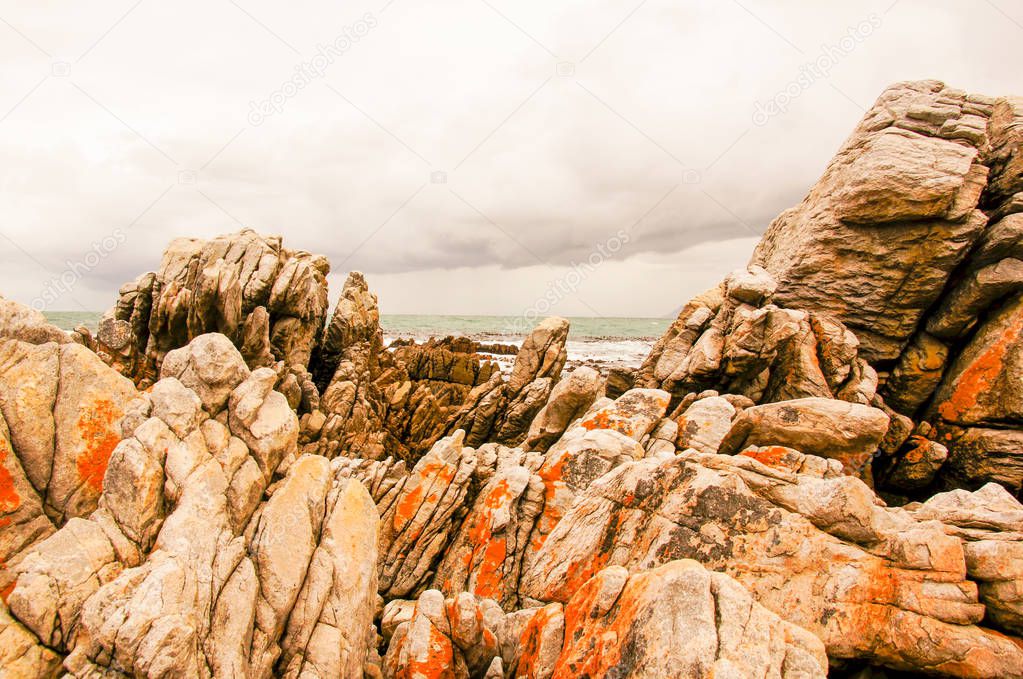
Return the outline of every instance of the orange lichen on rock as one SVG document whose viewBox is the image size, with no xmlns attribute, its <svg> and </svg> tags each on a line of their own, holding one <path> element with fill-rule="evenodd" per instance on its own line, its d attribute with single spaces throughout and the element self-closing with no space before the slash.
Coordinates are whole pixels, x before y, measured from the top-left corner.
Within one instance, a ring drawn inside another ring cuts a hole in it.
<svg viewBox="0 0 1023 679">
<path fill-rule="evenodd" d="M 645 585 L 642 577 L 633 577 L 610 611 L 600 615 L 599 601 L 606 585 L 604 576 L 598 574 L 582 585 L 565 607 L 565 643 L 553 672 L 552 679 L 565 679 L 583 676 L 595 677 L 610 676 L 609 671 L 621 663 L 623 649 L 627 647 L 626 640 L 638 612 L 633 602 L 640 597 Z M 628 594 L 636 595 L 632 602 L 626 600 Z"/>
<path fill-rule="evenodd" d="M 21 504 L 21 499 L 14 485 L 14 479 L 6 464 L 6 460 L 13 455 L 9 443 L 6 438 L 0 438 L 0 514 L 9 514 L 17 510 Z M 0 527 L 4 527 L 10 523 L 9 517 L 0 517 Z"/>
<path fill-rule="evenodd" d="M 591 431 L 595 429 L 609 429 L 614 428 L 614 424 L 607 410 L 599 412 L 592 417 L 581 422 L 581 426 Z"/>
<path fill-rule="evenodd" d="M 494 537 L 492 533 L 493 512 L 511 500 L 507 480 L 500 480 L 481 502 L 480 508 L 468 530 L 468 534 L 474 545 L 468 563 L 479 563 L 473 592 L 480 597 L 500 598 L 504 560 L 507 555 L 507 543 L 504 537 Z"/>
<path fill-rule="evenodd" d="M 536 667 L 537 657 L 539 653 L 544 630 L 552 619 L 548 606 L 537 610 L 524 627 L 519 637 L 521 653 L 514 677 L 530 678 L 537 676 Z"/>
<path fill-rule="evenodd" d="M 420 477 L 420 481 L 398 501 L 392 520 L 394 528 L 399 531 L 413 519 L 424 501 L 424 497 L 428 488 L 427 479 L 432 476 L 441 484 L 446 485 L 454 478 L 456 472 L 454 468 L 440 460 L 427 458 L 422 468 L 417 473 Z M 431 498 L 436 498 L 436 494 L 431 494 Z"/>
<path fill-rule="evenodd" d="M 599 550 L 585 560 L 572 562 L 569 566 L 564 584 L 555 591 L 552 599 L 564 601 L 573 596 L 573 594 L 595 575 L 607 566 L 610 560 L 611 552 L 610 548 Z M 624 519 L 621 513 L 613 515 L 609 525 L 605 530 L 605 535 L 617 535 Z"/>
<path fill-rule="evenodd" d="M 542 511 L 536 525 L 535 535 L 530 543 L 530 548 L 535 551 L 541 549 L 547 537 L 564 515 L 562 509 L 555 501 L 558 489 L 565 487 L 564 474 L 569 458 L 568 453 L 562 453 L 557 462 L 549 466 L 545 464 L 538 473 L 540 478 L 544 485 L 544 503 Z"/>
<path fill-rule="evenodd" d="M 1003 371 L 1005 357 L 1009 349 L 1018 339 L 1023 328 L 1023 315 L 1019 315 L 1013 321 L 991 344 L 984 349 L 959 376 L 954 389 L 949 397 L 937 409 L 942 418 L 948 421 L 956 422 L 976 406 L 981 395 L 990 390 Z"/>
<path fill-rule="evenodd" d="M 431 623 L 429 623 L 429 637 L 425 657 L 415 654 L 410 657 L 407 664 L 395 674 L 395 679 L 454 679 L 456 675 L 454 671 L 454 651 L 450 640 Z"/>
<path fill-rule="evenodd" d="M 83 410 L 77 424 L 84 448 L 77 458 L 76 463 L 79 476 L 87 486 L 97 492 L 101 492 L 103 488 L 103 481 L 110 455 L 121 439 L 115 427 L 122 414 L 110 399 L 101 398 L 95 401 L 91 409 Z"/>
<path fill-rule="evenodd" d="M 790 449 L 780 446 L 767 446 L 760 449 L 747 449 L 740 454 L 758 461 L 765 465 L 774 467 L 781 466 L 781 462 L 790 451 Z"/>
</svg>

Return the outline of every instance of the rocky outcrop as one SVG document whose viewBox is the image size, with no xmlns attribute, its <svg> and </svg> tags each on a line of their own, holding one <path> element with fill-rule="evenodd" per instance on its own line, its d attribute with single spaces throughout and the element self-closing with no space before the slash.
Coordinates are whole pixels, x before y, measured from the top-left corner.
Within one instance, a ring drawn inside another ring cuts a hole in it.
<svg viewBox="0 0 1023 679">
<path fill-rule="evenodd" d="M 297 458 L 298 419 L 283 395 L 273 389 L 277 374 L 267 367 L 250 372 L 227 337 L 206 335 L 163 362 L 164 377 L 127 408 L 121 426 L 124 438 L 113 448 L 99 501 L 87 517 L 72 519 L 30 549 L 13 570 L 17 579 L 6 598 L 14 621 L 3 628 L 42 664 L 49 658 L 33 641 L 66 655 L 62 666 L 73 676 L 93 676 L 114 671 L 131 675 L 232 676 L 359 676 L 375 656 L 377 510 L 368 491 L 343 468 L 315 455 Z"/>
<path fill-rule="evenodd" d="M 960 264 L 987 224 L 987 216 L 977 209 L 991 170 L 985 163 L 990 119 L 996 101 L 949 88 L 935 81 L 896 84 L 884 92 L 850 136 L 801 205 L 783 213 L 770 225 L 753 257 L 753 262 L 769 270 L 777 280 L 776 302 L 786 306 L 812 309 L 843 321 L 861 340 L 861 352 L 870 362 L 895 361 L 930 307 L 938 300 L 952 271 Z"/>
<path fill-rule="evenodd" d="M 869 404 L 874 400 L 877 383 L 877 373 L 859 355 L 859 340 L 842 323 L 815 311 L 781 307 L 773 303 L 775 281 L 762 267 L 752 266 L 748 269 L 734 272 L 718 287 L 693 299 L 684 307 L 673 324 L 654 346 L 636 376 L 636 385 L 660 388 L 673 394 L 676 403 L 688 394 L 710 390 L 744 396 L 758 403 L 817 397 Z"/>
<path fill-rule="evenodd" d="M 981 98 L 928 82 L 896 85 L 882 95 L 802 204 L 774 221 L 750 264 L 686 305 L 638 371 L 566 370 L 568 322 L 547 318 L 526 337 L 507 376 L 466 337 L 384 346 L 377 300 L 361 273 L 350 274 L 330 323 L 326 320 L 326 261 L 247 231 L 207 241 L 174 240 L 159 270 L 126 285 L 94 344 L 88 332 L 62 333 L 25 308 L 0 299 L 0 670 L 3 676 L 373 677 L 791 677 L 919 675 L 984 679 L 1023 677 L 1023 399 L 1019 390 L 1023 204 L 1023 100 Z M 146 389 L 139 391 L 93 352 L 93 348 Z"/>
<path fill-rule="evenodd" d="M 467 444 L 475 446 L 491 440 L 508 445 L 518 445 L 526 438 L 533 420 L 549 399 L 567 360 L 566 344 L 570 324 L 564 319 L 551 316 L 537 325 L 523 343 L 518 353 L 510 376 L 506 382 L 499 373 L 495 373 L 487 382 L 473 389 L 469 394 L 463 407 L 448 420 L 445 429 L 449 434 L 459 429 L 465 431 Z"/>
<path fill-rule="evenodd" d="M 263 237 L 246 228 L 238 233 L 220 236 L 208 241 L 187 238 L 175 239 L 166 249 L 158 272 L 146 273 L 120 288 L 117 304 L 101 319 L 97 340 L 100 351 L 111 364 L 139 384 L 146 385 L 156 381 L 165 355 L 205 333 L 214 332 L 227 336 L 238 348 L 245 347 L 248 359 L 266 360 L 266 351 L 287 366 L 308 364 L 326 318 L 328 261 L 323 257 L 284 248 L 280 236 Z"/>
<path fill-rule="evenodd" d="M 968 94 L 933 81 L 896 84 L 884 92 L 848 139 L 801 205 L 782 214 L 772 223 L 751 260 L 774 275 L 777 285 L 772 298 L 778 304 L 825 314 L 840 321 L 860 338 L 859 354 L 881 373 L 879 394 L 895 413 L 928 421 L 938 442 L 947 449 L 947 461 L 936 475 L 936 487 L 978 487 L 993 479 L 1016 491 L 1023 485 L 1023 466 L 1018 455 L 1023 419 L 1013 409 L 1017 391 L 1008 386 L 1016 372 L 1020 315 L 1019 291 L 1023 288 L 1023 220 L 1023 182 L 1020 178 L 1023 100 L 1012 97 L 998 99 Z M 920 446 L 892 447 L 896 458 L 919 454 Z"/>
<path fill-rule="evenodd" d="M 497 367 L 453 340 L 419 346 L 404 343 L 392 352 L 384 351 L 377 300 L 361 273 L 353 272 L 347 279 L 322 343 L 312 361 L 313 378 L 323 395 L 304 421 L 304 451 L 331 457 L 342 456 L 379 460 L 391 455 L 414 463 L 444 434 L 446 421 L 461 408 L 472 389 L 487 382 L 497 374 Z"/>
<path fill-rule="evenodd" d="M 84 346 L 72 342 L 32 344 L 14 339 L 0 339 L 0 528 L 0 592 L 6 596 L 13 584 L 12 572 L 30 549 L 72 519 L 86 516 L 95 510 L 104 489 L 104 477 L 113 451 L 120 440 L 119 423 L 136 391 L 131 382 L 118 374 Z"/>
<path fill-rule="evenodd" d="M 823 640 L 830 658 L 864 660 L 898 669 L 964 677 L 1023 677 L 1023 645 L 977 625 L 986 615 L 974 581 L 968 579 L 963 543 L 937 521 L 918 521 L 903 511 L 884 508 L 861 481 L 841 473 L 838 462 L 811 465 L 808 457 L 783 449 L 766 449 L 739 456 L 688 453 L 671 460 L 646 459 L 621 465 L 587 487 L 553 530 L 520 581 L 523 595 L 542 601 L 569 602 L 587 587 L 586 581 L 608 566 L 621 566 L 633 573 L 686 557 L 734 578 L 764 607 Z"/>
</svg>

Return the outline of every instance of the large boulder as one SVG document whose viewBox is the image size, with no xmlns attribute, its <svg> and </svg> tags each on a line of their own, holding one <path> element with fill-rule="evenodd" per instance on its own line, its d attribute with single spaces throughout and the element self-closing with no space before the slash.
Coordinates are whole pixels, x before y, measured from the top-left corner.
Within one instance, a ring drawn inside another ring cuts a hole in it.
<svg viewBox="0 0 1023 679">
<path fill-rule="evenodd" d="M 977 207 L 990 172 L 982 157 L 993 100 L 956 91 L 935 81 L 896 84 L 885 91 L 847 140 L 801 205 L 785 212 L 772 223 L 751 260 L 771 272 L 778 283 L 773 297 L 779 305 L 816 310 L 839 319 L 860 338 L 862 355 L 872 362 L 897 358 L 929 307 L 938 299 L 950 275 L 982 232 L 988 218 Z"/>
<path fill-rule="evenodd" d="M 798 450 L 804 453 L 839 460 L 849 474 L 868 477 L 869 465 L 889 426 L 890 419 L 883 411 L 868 406 L 831 399 L 807 398 L 750 407 L 742 411 L 735 419 L 728 433 L 721 442 L 717 451 L 724 454 L 736 454 L 750 446 L 780 445 Z"/>
<path fill-rule="evenodd" d="M 565 645 L 554 668 L 553 677 L 606 676 L 625 676 L 637 678 L 694 678 L 735 677 L 826 678 L 828 665 L 823 643 L 811 633 L 786 621 L 756 602 L 742 586 L 725 574 L 710 572 L 693 560 L 678 560 L 632 575 L 622 567 L 605 568 L 577 590 L 565 606 Z M 684 640 L 680 644 L 679 631 L 684 629 Z"/>
</svg>

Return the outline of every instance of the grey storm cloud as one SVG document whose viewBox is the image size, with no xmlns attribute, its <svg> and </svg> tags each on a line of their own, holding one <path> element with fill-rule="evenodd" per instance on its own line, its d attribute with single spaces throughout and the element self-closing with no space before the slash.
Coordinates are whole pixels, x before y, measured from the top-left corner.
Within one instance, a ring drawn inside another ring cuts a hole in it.
<svg viewBox="0 0 1023 679">
<path fill-rule="evenodd" d="M 173 236 L 207 237 L 245 227 L 284 235 L 286 246 L 327 254 L 336 277 L 360 268 L 380 293 L 384 310 L 512 314 L 621 230 L 629 234 L 627 245 L 588 277 L 560 313 L 657 314 L 669 311 L 746 260 L 757 236 L 780 211 L 800 201 L 872 100 L 892 81 L 937 77 L 957 87 L 990 94 L 1023 93 L 1014 53 L 1023 33 L 1023 7 L 1014 1 L 898 0 L 828 3 L 782 0 L 614 1 L 396 0 L 276 3 L 263 0 L 103 2 L 77 6 L 47 2 L 0 8 L 0 260 L 4 267 L 1 293 L 30 303 L 47 282 L 75 270 L 73 286 L 50 309 L 101 309 L 109 305 L 121 283 L 158 266 L 161 250 Z M 113 234 L 121 241 L 82 267 L 89 252 Z"/>
</svg>

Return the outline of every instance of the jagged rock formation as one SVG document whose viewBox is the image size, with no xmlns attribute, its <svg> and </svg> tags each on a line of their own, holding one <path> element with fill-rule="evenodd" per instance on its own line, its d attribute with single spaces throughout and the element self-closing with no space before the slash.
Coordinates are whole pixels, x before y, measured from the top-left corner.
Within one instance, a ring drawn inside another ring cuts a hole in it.
<svg viewBox="0 0 1023 679">
<path fill-rule="evenodd" d="M 376 299 L 361 273 L 350 274 L 329 325 L 326 320 L 326 261 L 247 231 L 209 241 L 174 241 L 160 270 L 126 286 L 94 345 L 88 333 L 64 334 L 28 310 L 0 298 L 0 676 L 157 677 L 782 677 L 875 676 L 875 671 L 985 679 L 1023 678 L 1023 484 L 1019 241 L 1023 203 L 1023 101 L 977 97 L 926 82 L 896 85 L 881 96 L 802 205 L 776 219 L 749 266 L 688 304 L 636 374 L 616 370 L 605 380 L 585 366 L 564 375 L 568 322 L 547 318 L 524 340 L 507 378 L 464 338 L 384 348 Z M 140 391 L 93 353 L 92 348 L 147 389 Z"/>
<path fill-rule="evenodd" d="M 1019 457 L 1023 413 L 1014 405 L 1020 391 L 1014 385 L 1023 309 L 1018 295 L 1023 286 L 1023 253 L 1019 246 L 1023 232 L 1023 131 L 1023 99 L 975 96 L 930 81 L 895 85 L 882 94 L 801 205 L 776 218 L 754 254 L 752 261 L 773 273 L 779 284 L 773 296 L 778 303 L 825 312 L 846 324 L 861 339 L 860 353 L 888 377 L 879 391 L 888 405 L 903 415 L 925 418 L 934 425 L 939 442 L 948 449 L 948 460 L 938 475 L 941 486 L 975 488 L 992 479 L 1018 490 L 1023 484 L 1023 465 Z"/>
<path fill-rule="evenodd" d="M 372 499 L 363 486 L 322 457 L 297 455 L 298 419 L 282 394 L 273 390 L 276 374 L 266 367 L 250 372 L 225 336 L 216 339 L 233 354 L 205 351 L 210 336 L 201 336 L 185 349 L 186 359 L 165 361 L 163 378 L 129 407 L 121 425 L 124 438 L 114 447 L 98 504 L 88 518 L 74 518 L 35 546 L 14 570 L 18 579 L 6 600 L 17 623 L 10 622 L 0 633 L 18 635 L 39 676 L 51 674 L 49 649 L 65 654 L 64 667 L 72 676 L 119 675 L 240 676 L 360 676 L 367 662 L 375 662 L 374 633 L 377 515 Z M 174 365 L 190 367 L 177 377 L 166 374 Z M 275 475 L 284 477 L 271 488 Z"/>
<path fill-rule="evenodd" d="M 333 457 L 339 455 L 372 459 L 396 456 L 414 462 L 443 434 L 445 422 L 462 407 L 471 389 L 488 381 L 497 373 L 496 365 L 471 352 L 452 350 L 470 348 L 453 342 L 422 347 L 404 344 L 392 353 L 384 350 L 377 300 L 361 273 L 353 272 L 346 280 L 340 300 L 312 362 L 313 377 L 322 392 L 318 413 L 315 408 L 304 422 L 305 451 Z"/>
<path fill-rule="evenodd" d="M 766 608 L 824 640 L 830 658 L 862 659 L 903 670 L 925 669 L 938 674 L 997 677 L 1023 676 L 1023 645 L 978 626 L 985 613 L 974 581 L 968 580 L 963 544 L 939 522 L 919 522 L 903 511 L 879 507 L 868 487 L 839 469 L 793 452 L 770 449 L 736 457 L 692 452 L 671 460 L 646 459 L 624 464 L 589 485 L 550 534 L 519 584 L 523 595 L 542 601 L 571 601 L 594 573 L 611 565 L 643 570 L 679 558 L 690 558 L 735 578 Z"/>
<path fill-rule="evenodd" d="M 96 510 L 110 456 L 120 439 L 117 424 L 136 394 L 135 387 L 86 348 L 74 342 L 32 344 L 15 339 L 0 339 L 0 595 L 7 596 L 13 584 L 13 571 L 32 548 L 67 523 Z M 47 340 L 53 333 L 48 327 L 42 332 L 21 332 L 18 336 Z"/>
<path fill-rule="evenodd" d="M 240 347 L 246 347 L 246 358 L 268 360 L 267 352 L 287 366 L 307 366 L 326 317 L 328 261 L 323 257 L 283 248 L 280 237 L 263 237 L 248 229 L 206 241 L 186 238 L 176 239 L 166 248 L 159 271 L 146 273 L 121 288 L 116 305 L 101 320 L 97 340 L 101 353 L 123 373 L 142 385 L 154 383 L 166 352 L 182 347 L 197 336 L 210 332 L 222 333 Z"/>
<path fill-rule="evenodd" d="M 775 281 L 765 270 L 756 266 L 731 273 L 717 288 L 695 298 L 686 305 L 668 331 L 660 338 L 636 375 L 636 385 L 665 389 L 679 399 L 691 393 L 711 390 L 745 396 L 757 403 L 762 403 L 809 397 L 835 398 L 857 403 L 871 404 L 877 385 L 877 375 L 867 362 L 859 357 L 859 340 L 843 324 L 825 315 L 811 311 L 780 307 L 773 303 Z"/>
<path fill-rule="evenodd" d="M 559 378 L 567 360 L 566 346 L 569 324 L 565 319 L 550 317 L 538 324 L 524 342 L 518 353 L 509 379 L 505 382 L 500 373 L 496 373 L 485 383 L 475 388 L 469 393 L 464 407 L 447 422 L 446 433 L 461 429 L 466 432 L 466 440 L 469 445 L 478 445 L 486 441 L 494 441 L 509 445 L 517 445 L 525 439 L 533 419 L 544 406 Z"/>
</svg>

